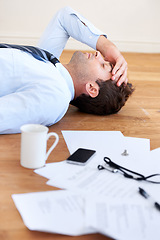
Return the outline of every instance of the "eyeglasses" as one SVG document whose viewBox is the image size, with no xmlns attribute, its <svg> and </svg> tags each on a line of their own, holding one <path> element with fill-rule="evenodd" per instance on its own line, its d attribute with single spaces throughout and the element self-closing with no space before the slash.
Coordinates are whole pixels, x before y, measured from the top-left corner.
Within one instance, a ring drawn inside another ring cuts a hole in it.
<svg viewBox="0 0 160 240">
<path fill-rule="evenodd" d="M 160 184 L 160 178 L 158 180 L 155 178 L 160 177 L 160 174 L 158 174 L 158 173 L 147 176 L 145 176 L 141 174 L 128 169 L 117 164 L 111 161 L 112 160 L 108 157 L 104 157 L 104 162 L 111 168 L 107 168 L 107 167 L 102 165 L 98 165 L 98 170 L 104 170 L 104 169 L 109 171 L 113 173 L 118 173 L 116 172 L 122 173 L 124 177 L 140 181 L 147 181 L 151 183 Z"/>
</svg>

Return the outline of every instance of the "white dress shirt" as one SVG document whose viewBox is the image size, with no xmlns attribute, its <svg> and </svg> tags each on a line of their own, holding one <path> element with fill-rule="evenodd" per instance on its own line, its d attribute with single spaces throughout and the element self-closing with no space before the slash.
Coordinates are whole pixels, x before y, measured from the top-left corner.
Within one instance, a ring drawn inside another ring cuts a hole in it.
<svg viewBox="0 0 160 240">
<path fill-rule="evenodd" d="M 69 73 L 61 63 L 57 63 L 55 67 L 50 61 L 41 61 L 33 57 L 31 54 L 15 49 L 2 48 L 0 51 L 0 134 L 13 133 L 19 133 L 21 125 L 28 123 L 37 123 L 49 126 L 59 121 L 65 114 L 69 106 L 70 101 L 74 99 L 74 87 L 72 79 Z M 88 45 L 94 49 L 96 49 L 96 44 L 100 35 L 106 35 L 97 29 L 87 20 L 78 13 L 69 7 L 65 7 L 58 12 L 52 19 L 39 42 L 38 46 L 50 52 L 59 59 L 67 41 L 70 36 Z"/>
</svg>

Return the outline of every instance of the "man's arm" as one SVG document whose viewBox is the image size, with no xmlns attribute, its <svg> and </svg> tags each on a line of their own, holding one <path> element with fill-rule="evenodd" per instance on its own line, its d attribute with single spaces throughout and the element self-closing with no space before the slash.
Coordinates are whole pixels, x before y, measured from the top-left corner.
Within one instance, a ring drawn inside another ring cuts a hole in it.
<svg viewBox="0 0 160 240">
<path fill-rule="evenodd" d="M 80 14 L 69 7 L 65 7 L 58 12 L 53 18 L 46 29 L 39 43 L 40 47 L 51 52 L 58 58 L 61 54 L 70 36 L 79 41 L 86 44 L 92 48 L 100 51 L 106 60 L 111 62 L 114 66 L 113 71 L 112 70 L 113 75 L 112 80 L 117 81 L 117 85 L 119 85 L 123 82 L 127 83 L 127 64 L 125 60 L 119 51 L 114 44 L 107 39 L 106 34 L 98 29 L 90 22 Z"/>
<path fill-rule="evenodd" d="M 52 19 L 44 32 L 40 40 L 38 45 L 39 47 L 53 53 L 58 59 L 61 54 L 69 38 L 71 37 L 87 45 L 96 50 L 96 47 L 97 41 L 100 35 L 106 35 L 102 31 L 98 30 L 95 26 L 73 9 L 69 7 L 65 7 L 65 8 L 60 9 L 57 13 Z"/>
<path fill-rule="evenodd" d="M 112 72 L 113 75 L 111 79 L 116 81 L 118 86 L 120 86 L 123 82 L 127 84 L 128 79 L 127 78 L 127 63 L 126 61 L 120 52 L 114 44 L 105 37 L 106 36 L 101 35 L 98 40 L 97 43 L 97 50 L 101 52 L 101 53 L 104 57 L 105 60 L 111 62 L 114 66 Z"/>
</svg>

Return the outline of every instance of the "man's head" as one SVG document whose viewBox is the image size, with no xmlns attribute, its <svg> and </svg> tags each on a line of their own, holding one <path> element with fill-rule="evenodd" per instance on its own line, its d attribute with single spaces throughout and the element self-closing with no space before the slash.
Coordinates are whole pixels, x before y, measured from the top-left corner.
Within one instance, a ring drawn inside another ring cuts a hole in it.
<svg viewBox="0 0 160 240">
<path fill-rule="evenodd" d="M 112 75 L 111 70 L 112 72 L 112 66 L 109 62 L 105 61 L 104 60 L 101 54 L 97 51 L 94 53 L 85 53 L 78 51 L 76 51 L 73 55 L 69 63 L 70 64 L 65 65 L 65 66 L 69 72 L 73 80 L 75 91 L 75 97 L 77 97 L 83 93 L 90 95 L 92 97 L 96 97 L 99 93 L 99 85 L 97 84 L 97 80 L 100 79 L 105 81 L 110 79 Z"/>
<path fill-rule="evenodd" d="M 128 98 L 132 93 L 133 89 L 131 84 L 126 84 L 128 85 L 123 84 L 118 87 L 114 81 L 110 80 L 112 76 L 112 65 L 108 62 L 105 61 L 101 54 L 97 50 L 94 54 L 92 53 L 84 53 L 77 51 L 73 55 L 69 63 L 65 66 L 69 72 L 73 80 L 75 91 L 75 97 L 71 104 L 76 106 L 82 111 L 86 112 L 100 115 L 104 115 L 118 112 L 125 103 Z"/>
<path fill-rule="evenodd" d="M 116 113 L 123 107 L 128 98 L 132 93 L 135 90 L 132 88 L 132 84 L 128 83 L 126 84 L 128 85 L 122 84 L 122 85 L 118 87 L 114 81 L 110 80 L 104 81 L 98 80 L 97 83 L 98 84 L 100 88 L 99 93 L 97 97 L 93 98 L 91 96 L 84 94 L 82 94 L 71 102 L 71 104 L 79 108 L 79 110 L 87 113 L 99 115 L 106 115 Z"/>
</svg>

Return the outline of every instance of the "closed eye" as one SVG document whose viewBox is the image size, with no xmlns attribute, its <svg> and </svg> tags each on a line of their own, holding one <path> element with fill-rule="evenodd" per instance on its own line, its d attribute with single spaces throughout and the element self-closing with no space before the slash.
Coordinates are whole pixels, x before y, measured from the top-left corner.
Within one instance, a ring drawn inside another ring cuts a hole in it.
<svg viewBox="0 0 160 240">
<path fill-rule="evenodd" d="M 102 66 L 104 69 L 109 70 L 110 67 L 110 71 L 108 72 L 112 72 L 112 66 L 109 62 L 109 65 L 104 63 L 103 62 Z"/>
<path fill-rule="evenodd" d="M 111 71 L 109 72 L 112 72 L 113 68 L 113 67 L 112 63 L 109 63 L 111 67 Z"/>
<path fill-rule="evenodd" d="M 109 67 L 110 69 L 109 73 L 110 72 L 112 72 L 113 68 L 113 66 L 110 62 L 109 65 L 107 63 L 103 63 L 102 66 L 104 68 L 106 68 L 106 71 Z"/>
</svg>

